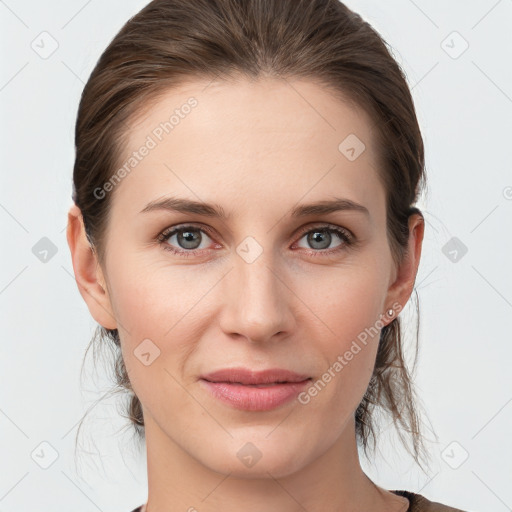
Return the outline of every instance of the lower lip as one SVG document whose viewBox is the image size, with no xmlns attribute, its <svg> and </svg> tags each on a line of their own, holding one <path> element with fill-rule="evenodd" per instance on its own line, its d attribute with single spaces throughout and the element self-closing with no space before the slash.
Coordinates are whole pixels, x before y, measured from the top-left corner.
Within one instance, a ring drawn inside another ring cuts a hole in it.
<svg viewBox="0 0 512 512">
<path fill-rule="evenodd" d="M 204 379 L 200 379 L 213 396 L 226 403 L 238 409 L 250 411 L 264 411 L 273 409 L 292 400 L 310 383 L 311 378 L 301 382 L 273 384 L 266 387 L 257 387 L 235 383 L 219 382 L 211 382 Z"/>
</svg>

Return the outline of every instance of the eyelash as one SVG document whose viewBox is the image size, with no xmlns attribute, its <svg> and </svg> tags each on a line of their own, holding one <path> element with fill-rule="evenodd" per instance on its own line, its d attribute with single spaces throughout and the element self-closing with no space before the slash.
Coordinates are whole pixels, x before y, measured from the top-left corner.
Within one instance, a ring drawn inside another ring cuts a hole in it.
<svg viewBox="0 0 512 512">
<path fill-rule="evenodd" d="M 336 233 L 343 243 L 331 249 L 321 249 L 317 250 L 311 249 L 308 251 L 311 256 L 316 257 L 327 257 L 332 256 L 345 249 L 355 245 L 357 241 L 351 232 L 344 228 L 330 224 L 324 224 L 316 226 L 303 228 L 298 235 L 300 240 L 303 236 L 316 231 L 326 231 Z M 201 227 L 189 224 L 185 224 L 175 227 L 167 228 L 157 236 L 157 240 L 164 250 L 169 251 L 174 254 L 187 258 L 196 257 L 197 253 L 208 249 L 177 250 L 167 243 L 168 239 L 175 234 L 179 232 L 188 230 L 193 231 L 201 231 L 213 238 L 213 231 L 205 226 Z"/>
<path fill-rule="evenodd" d="M 332 249 L 314 250 L 309 251 L 312 256 L 316 257 L 321 256 L 325 257 L 330 256 L 346 248 L 356 245 L 356 240 L 353 234 L 346 229 L 334 225 L 326 224 L 311 227 L 307 227 L 300 231 L 299 235 L 299 240 L 306 234 L 317 231 L 323 231 L 334 232 L 340 237 L 343 242 L 342 244 Z M 178 250 L 166 243 L 170 237 L 179 232 L 188 230 L 193 231 L 201 231 L 213 238 L 213 231 L 205 226 L 199 228 L 198 226 L 185 224 L 170 228 L 167 228 L 158 235 L 156 239 L 163 248 L 163 249 L 184 257 L 193 257 L 199 252 L 207 249 Z"/>
</svg>

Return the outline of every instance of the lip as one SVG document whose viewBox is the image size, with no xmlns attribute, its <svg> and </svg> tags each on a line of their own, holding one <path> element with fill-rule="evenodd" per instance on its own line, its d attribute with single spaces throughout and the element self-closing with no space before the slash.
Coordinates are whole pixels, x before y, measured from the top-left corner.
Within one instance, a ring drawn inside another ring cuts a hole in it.
<svg viewBox="0 0 512 512">
<path fill-rule="evenodd" d="M 207 390 L 217 399 L 235 408 L 250 411 L 263 411 L 273 409 L 290 401 L 311 381 L 311 377 L 288 370 L 275 368 L 261 371 L 255 371 L 244 368 L 231 368 L 212 372 L 201 377 L 200 381 Z"/>
<path fill-rule="evenodd" d="M 241 367 L 228 368 L 215 371 L 201 376 L 202 379 L 212 382 L 222 382 L 246 384 L 268 384 L 282 382 L 290 382 L 292 383 L 301 382 L 311 377 L 308 375 L 300 374 L 286 369 L 274 368 L 257 371 Z"/>
<path fill-rule="evenodd" d="M 212 382 L 202 379 L 199 380 L 213 396 L 223 402 L 235 408 L 250 411 L 267 411 L 278 407 L 294 399 L 309 383 L 312 379 L 307 379 L 301 382 L 287 382 L 283 383 L 262 385 L 263 387 L 255 387 L 252 385 L 224 382 Z"/>
</svg>

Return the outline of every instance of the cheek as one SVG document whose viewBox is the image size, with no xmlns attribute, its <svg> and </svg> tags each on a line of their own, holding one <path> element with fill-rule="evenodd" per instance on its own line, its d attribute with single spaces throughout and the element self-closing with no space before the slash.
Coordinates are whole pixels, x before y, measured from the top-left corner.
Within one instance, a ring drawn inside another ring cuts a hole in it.
<svg viewBox="0 0 512 512">
<path fill-rule="evenodd" d="M 159 340 L 172 338 L 172 333 L 182 327 L 182 323 L 189 312 L 207 292 L 213 283 L 213 275 L 209 280 L 207 274 L 204 279 L 200 277 L 199 273 L 178 265 L 174 267 L 165 261 L 154 262 L 154 258 L 133 257 L 132 259 L 126 258 L 113 268 L 109 274 L 113 293 L 112 300 L 115 314 L 121 325 L 121 329 L 126 331 L 133 343 L 137 343 L 137 338 L 153 337 Z"/>
<path fill-rule="evenodd" d="M 302 321 L 308 331 L 308 337 L 315 340 L 315 351 L 322 354 L 326 371 L 319 379 L 331 389 L 328 393 L 333 401 L 333 407 L 337 409 L 357 406 L 367 387 L 373 371 L 382 326 L 381 315 L 382 302 L 385 295 L 385 285 L 382 269 L 372 264 L 362 265 L 349 268 L 330 270 L 328 275 L 320 279 L 316 276 L 314 288 L 312 282 L 303 282 L 298 293 L 314 314 L 308 312 Z"/>
<path fill-rule="evenodd" d="M 311 310 L 309 323 L 318 323 L 329 332 L 331 341 L 336 338 L 342 346 L 348 341 L 356 337 L 367 328 L 374 326 L 382 313 L 382 304 L 386 293 L 384 272 L 377 266 L 360 261 L 357 265 L 353 264 L 330 269 L 322 274 L 316 273 L 308 277 L 301 277 L 293 284 L 297 294 Z"/>
<path fill-rule="evenodd" d="M 136 258 L 131 259 L 124 257 L 109 273 L 109 280 L 112 291 L 112 302 L 118 325 L 123 358 L 133 389 L 150 411 L 159 404 L 158 396 L 163 393 L 165 399 L 170 405 L 183 393 L 177 381 L 182 381 L 183 368 L 187 359 L 202 338 L 206 324 L 201 323 L 203 310 L 201 300 L 215 284 L 218 280 L 218 276 L 205 273 L 203 277 L 191 267 L 178 266 L 172 267 L 168 264 L 156 264 Z M 112 254 L 112 262 L 116 256 Z"/>
</svg>

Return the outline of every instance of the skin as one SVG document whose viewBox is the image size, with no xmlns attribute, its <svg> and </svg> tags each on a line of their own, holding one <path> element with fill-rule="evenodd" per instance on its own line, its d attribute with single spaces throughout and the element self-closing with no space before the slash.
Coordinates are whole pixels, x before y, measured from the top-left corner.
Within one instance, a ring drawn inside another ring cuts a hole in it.
<svg viewBox="0 0 512 512">
<path fill-rule="evenodd" d="M 367 388 L 375 361 L 379 336 L 374 336 L 310 402 L 304 405 L 295 400 L 267 412 L 240 411 L 213 398 L 198 381 L 201 374 L 227 367 L 286 368 L 318 378 L 349 348 L 357 335 L 377 322 L 393 304 L 405 305 L 411 295 L 420 259 L 424 225 L 419 215 L 410 217 L 409 253 L 399 268 L 394 265 L 386 235 L 385 192 L 377 174 L 378 165 L 371 119 L 362 111 L 339 100 L 315 82 L 267 79 L 212 83 L 193 81 L 167 92 L 132 125 L 125 156 L 140 147 L 154 128 L 193 95 L 199 103 L 113 190 L 112 213 L 107 232 L 105 265 L 101 266 L 86 239 L 79 208 L 70 208 L 67 235 L 78 288 L 94 319 L 104 327 L 119 330 L 124 360 L 134 389 L 143 406 L 148 460 L 148 512 L 196 510 L 309 512 L 406 511 L 409 501 L 375 485 L 361 469 L 356 446 L 354 413 Z M 169 195 L 219 204 L 231 217 L 225 220 L 200 215 L 160 211 L 139 213 L 149 202 Z M 335 198 L 348 198 L 367 207 L 369 215 L 347 210 L 295 219 L 289 216 L 294 205 Z M 193 231 L 203 241 L 188 259 L 164 249 L 164 245 L 191 252 L 177 234 L 160 243 L 155 239 L 165 228 L 185 223 L 212 229 L 212 233 Z M 334 233 L 326 250 L 298 228 L 320 228 L 327 223 L 350 230 L 359 243 L 351 248 Z M 364 142 L 367 150 L 351 162 L 337 148 L 351 132 Z M 235 251 L 248 235 L 262 247 L 262 254 L 250 264 Z M 161 352 L 147 367 L 133 353 L 144 339 L 150 339 Z M 263 456 L 251 468 L 242 463 L 236 453 L 250 441 Z M 338 251 L 327 257 L 324 252 L 337 247 Z"/>
</svg>

